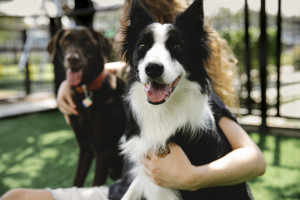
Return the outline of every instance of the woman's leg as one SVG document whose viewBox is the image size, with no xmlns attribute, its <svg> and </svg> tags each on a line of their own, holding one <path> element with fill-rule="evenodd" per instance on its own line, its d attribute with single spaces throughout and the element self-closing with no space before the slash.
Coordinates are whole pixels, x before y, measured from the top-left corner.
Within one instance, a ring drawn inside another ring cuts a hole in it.
<svg viewBox="0 0 300 200">
<path fill-rule="evenodd" d="M 106 186 L 96 186 L 94 187 L 78 188 L 76 187 L 68 188 L 48 189 L 49 193 L 50 193 L 54 200 L 108 200 L 108 187 Z"/>
<path fill-rule="evenodd" d="M 19 189 L 14 189 L 7 192 L 1 197 L 1 200 L 54 200 L 48 190 L 44 189 L 29 189 L 17 188 Z"/>
<path fill-rule="evenodd" d="M 22 189 L 24 188 L 10 190 L 2 196 L 0 200 L 108 200 L 108 187 L 106 186 L 97 186 L 99 187 L 79 188 L 74 187 L 70 188 L 47 189 Z"/>
</svg>

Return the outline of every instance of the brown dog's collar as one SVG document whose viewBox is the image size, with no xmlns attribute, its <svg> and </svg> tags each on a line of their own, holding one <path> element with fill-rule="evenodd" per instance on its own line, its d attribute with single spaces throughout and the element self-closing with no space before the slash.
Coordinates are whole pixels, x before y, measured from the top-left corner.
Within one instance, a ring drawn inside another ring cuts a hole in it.
<svg viewBox="0 0 300 200">
<path fill-rule="evenodd" d="M 96 90 L 101 88 L 103 82 L 107 76 L 107 73 L 104 69 L 103 72 L 98 75 L 96 79 L 94 79 L 94 80 L 91 84 L 87 86 L 87 89 L 90 91 Z M 83 90 L 82 86 L 78 86 L 75 88 L 78 93 L 82 93 L 84 92 L 84 88 Z"/>
</svg>

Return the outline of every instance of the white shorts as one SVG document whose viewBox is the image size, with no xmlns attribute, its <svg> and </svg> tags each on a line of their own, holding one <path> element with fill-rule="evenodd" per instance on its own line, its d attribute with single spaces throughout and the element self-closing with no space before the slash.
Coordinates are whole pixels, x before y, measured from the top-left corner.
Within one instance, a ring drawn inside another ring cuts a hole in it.
<svg viewBox="0 0 300 200">
<path fill-rule="evenodd" d="M 99 187 L 79 188 L 75 187 L 69 188 L 65 188 L 51 189 L 47 188 L 47 189 L 50 193 L 52 196 L 54 200 L 108 200 L 108 187 L 106 186 L 99 186 Z"/>
</svg>

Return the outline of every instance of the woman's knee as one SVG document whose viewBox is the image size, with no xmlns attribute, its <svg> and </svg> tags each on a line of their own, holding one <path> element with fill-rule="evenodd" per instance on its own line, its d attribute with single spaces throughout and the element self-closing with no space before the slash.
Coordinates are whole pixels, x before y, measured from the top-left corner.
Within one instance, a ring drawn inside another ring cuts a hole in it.
<svg viewBox="0 0 300 200">
<path fill-rule="evenodd" d="M 4 194 L 1 198 L 1 200 L 20 200 L 24 199 L 21 197 L 24 197 L 25 192 L 26 194 L 26 189 L 20 188 L 16 188 L 18 189 L 14 189 L 10 190 Z"/>
<path fill-rule="evenodd" d="M 1 198 L 1 200 L 42 200 L 40 199 L 47 200 L 53 200 L 52 196 L 50 194 L 47 190 L 39 189 L 32 189 L 16 188 L 18 189 L 13 189 L 5 193 Z"/>
</svg>

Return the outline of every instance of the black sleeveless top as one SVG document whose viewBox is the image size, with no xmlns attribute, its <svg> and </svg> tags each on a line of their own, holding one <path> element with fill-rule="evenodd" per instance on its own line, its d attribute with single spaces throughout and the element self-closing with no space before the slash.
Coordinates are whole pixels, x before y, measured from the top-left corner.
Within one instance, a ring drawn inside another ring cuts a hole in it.
<svg viewBox="0 0 300 200">
<path fill-rule="evenodd" d="M 132 181 L 128 173 L 132 167 L 131 163 L 127 162 L 125 161 L 121 178 L 111 185 L 109 187 L 109 196 L 108 196 L 110 200 L 120 200 L 126 192 Z M 213 114 L 218 131 L 221 135 L 221 137 L 224 137 L 226 142 L 227 140 L 223 132 L 219 126 L 219 122 L 222 117 L 227 117 L 236 122 L 237 122 L 236 118 L 235 117 L 228 109 L 219 97 L 213 92 L 211 92 L 210 97 L 210 103 Z M 232 148 L 231 147 L 228 141 L 225 146 L 229 145 L 228 146 L 228 148 Z"/>
</svg>

